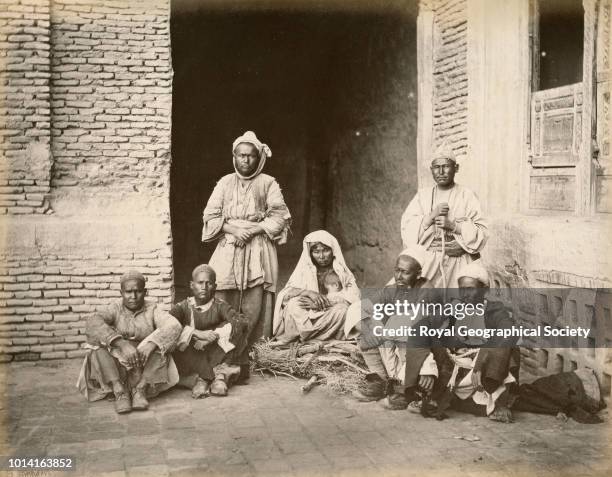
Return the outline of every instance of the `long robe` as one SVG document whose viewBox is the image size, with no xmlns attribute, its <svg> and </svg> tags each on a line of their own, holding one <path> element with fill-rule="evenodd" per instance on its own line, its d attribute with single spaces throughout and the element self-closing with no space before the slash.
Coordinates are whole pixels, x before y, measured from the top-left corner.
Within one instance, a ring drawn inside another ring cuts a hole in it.
<svg viewBox="0 0 612 477">
<path fill-rule="evenodd" d="M 447 288 L 458 288 L 458 275 L 461 268 L 477 258 L 484 247 L 488 238 L 488 232 L 486 222 L 482 215 L 480 203 L 474 192 L 458 183 L 449 191 L 447 200 L 440 200 L 440 192 L 436 186 L 420 189 L 407 207 L 401 219 L 401 234 L 404 247 L 408 247 L 415 244 L 423 245 L 431 253 L 422 269 L 422 275 L 432 282 L 433 286 L 437 288 L 442 288 L 444 284 L 439 266 L 442 259 Z M 448 201 L 449 209 L 448 216 L 450 220 L 456 220 L 461 223 L 461 233 L 446 232 L 445 236 L 446 244 L 455 240 L 464 252 L 455 258 L 442 253 L 441 232 L 433 224 L 425 228 L 424 221 L 425 217 L 434 209 L 437 203 Z"/>
<path fill-rule="evenodd" d="M 326 231 L 320 230 L 308 234 L 303 241 L 303 251 L 298 263 L 285 287 L 278 296 L 274 313 L 273 328 L 273 335 L 280 340 L 292 341 L 298 338 L 303 341 L 311 339 L 325 340 L 342 338 L 345 318 L 349 304 L 359 300 L 360 294 L 354 276 L 346 264 L 340 247 L 336 239 Z M 336 298 L 344 297 L 345 303 L 337 302 L 327 309 L 320 311 L 307 310 L 299 304 L 299 294 L 306 290 L 327 294 L 327 291 L 318 280 L 317 269 L 310 256 L 310 248 L 318 242 L 331 248 L 334 256 L 332 267 L 339 278 L 343 289 L 335 294 Z"/>
<path fill-rule="evenodd" d="M 225 176 L 217 183 L 203 212 L 203 221 L 202 242 L 218 241 L 217 246 L 209 262 L 216 272 L 218 290 L 235 290 L 241 288 L 241 281 L 244 289 L 262 285 L 267 292 L 276 292 L 278 273 L 278 265 L 276 243 L 285 244 L 291 217 L 278 184 L 274 178 L 265 174 L 260 174 L 249 180 L 240 179 L 235 172 Z M 221 232 L 224 222 L 237 225 L 251 223 L 258 223 L 266 233 L 257 235 L 243 247 L 237 247 L 235 238 L 232 234 Z"/>
<path fill-rule="evenodd" d="M 127 309 L 119 299 L 110 305 L 106 310 L 95 313 L 89 317 L 86 324 L 87 346 L 90 350 L 85 357 L 77 383 L 79 390 L 91 401 L 102 399 L 113 390 L 108 376 L 119 377 L 132 385 L 136 385 L 138 370 L 130 368 L 116 348 L 110 345 L 118 338 L 128 340 L 135 346 L 141 346 L 148 342 L 154 342 L 157 348 L 150 357 L 143 371 L 147 385 L 145 390 L 148 397 L 152 397 L 178 383 L 178 373 L 174 362 L 170 354 L 181 332 L 181 326 L 174 317 L 163 311 L 153 302 L 147 300 L 141 309 L 134 311 Z M 115 366 L 116 370 L 106 368 Z"/>
</svg>

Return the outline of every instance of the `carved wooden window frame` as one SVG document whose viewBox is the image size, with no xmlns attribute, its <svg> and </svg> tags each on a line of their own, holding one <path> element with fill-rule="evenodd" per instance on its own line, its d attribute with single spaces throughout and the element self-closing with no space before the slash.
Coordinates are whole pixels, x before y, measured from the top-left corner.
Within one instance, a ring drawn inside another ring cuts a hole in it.
<svg viewBox="0 0 612 477">
<path fill-rule="evenodd" d="M 593 157 L 597 150 L 595 139 L 597 131 L 596 114 L 596 47 L 598 10 L 600 1 L 609 2 L 609 0 L 583 0 L 584 16 L 583 73 L 582 82 L 537 92 L 539 76 L 539 21 L 537 9 L 538 0 L 530 0 L 530 35 L 529 52 L 530 56 L 529 81 L 530 85 L 527 135 L 528 161 L 524 168 L 521 208 L 525 214 L 568 215 L 590 215 L 596 212 L 596 162 Z M 564 130 L 570 124 L 572 128 L 572 137 L 560 142 L 563 148 L 553 152 L 558 156 L 553 157 L 543 150 L 544 137 L 561 138 L 557 130 Z"/>
</svg>

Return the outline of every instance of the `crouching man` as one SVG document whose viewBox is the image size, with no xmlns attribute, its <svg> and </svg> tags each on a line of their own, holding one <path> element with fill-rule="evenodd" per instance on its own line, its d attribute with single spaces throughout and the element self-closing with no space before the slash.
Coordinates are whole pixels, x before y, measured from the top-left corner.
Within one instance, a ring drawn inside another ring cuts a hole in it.
<svg viewBox="0 0 612 477">
<path fill-rule="evenodd" d="M 169 354 L 180 335 L 181 327 L 176 319 L 160 309 L 155 303 L 145 300 L 146 292 L 144 275 L 136 271 L 129 271 L 120 278 L 120 291 L 122 299 L 112 304 L 104 311 L 95 313 L 88 318 L 86 326 L 87 344 L 90 350 L 85 358 L 77 384 L 80 391 L 91 401 L 101 400 L 113 392 L 115 399 L 115 409 L 117 413 L 126 413 L 132 410 L 146 410 L 149 404 L 148 399 L 173 386 L 178 382 L 179 376 L 174 362 Z"/>
<path fill-rule="evenodd" d="M 177 304 L 170 310 L 170 314 L 176 318 L 183 327 L 174 356 L 180 376 L 180 384 L 191 388 L 193 399 L 205 398 L 209 395 L 227 396 L 229 382 L 240 374 L 240 366 L 232 364 L 234 356 L 238 357 L 247 348 L 248 320 L 225 302 L 215 297 L 216 285 L 216 273 L 209 265 L 200 265 L 193 270 L 190 285 L 193 296 L 188 298 Z"/>
<path fill-rule="evenodd" d="M 431 298 L 432 290 L 426 279 L 421 277 L 422 266 L 426 259 L 427 252 L 421 247 L 415 246 L 402 252 L 397 259 L 392 283 L 374 294 L 371 299 L 364 299 L 351 305 L 347 314 L 347 324 L 349 328 L 357 323 L 360 329 L 359 342 L 363 357 L 370 372 L 363 387 L 354 393 L 354 397 L 363 402 L 382 400 L 383 407 L 393 410 L 405 409 L 410 402 L 416 399 L 416 388 L 430 393 L 437 375 L 437 368 L 427 340 L 422 347 L 418 344 L 419 338 L 381 336 L 380 327 L 387 329 L 401 329 L 403 324 L 408 327 L 421 322 L 408 314 L 403 316 L 391 315 L 375 316 L 374 305 L 384 308 L 384 304 L 412 303 Z M 418 381 L 407 387 L 405 377 L 414 373 Z M 411 351 L 411 361 L 405 360 L 408 346 Z M 378 333 L 374 327 L 379 327 Z"/>
<path fill-rule="evenodd" d="M 489 278 L 488 273 L 478 260 L 462 268 L 458 277 L 459 293 L 462 303 L 474 305 L 474 309 L 481 309 L 483 313 L 466 316 L 458 322 L 454 317 L 450 319 L 447 327 L 454 330 L 451 336 L 433 344 L 440 376 L 436 384 L 432 397 L 437 403 L 436 417 L 440 419 L 445 417 L 444 412 L 448 407 L 506 423 L 514 422 L 510 408 L 517 396 L 520 359 L 520 350 L 516 346 L 517 338 L 498 336 L 492 336 L 488 339 L 478 337 L 483 333 L 473 333 L 471 338 L 464 330 L 461 334 L 459 328 L 475 330 L 511 329 L 514 324 L 511 311 L 500 302 L 489 300 L 485 298 L 489 288 Z"/>
</svg>

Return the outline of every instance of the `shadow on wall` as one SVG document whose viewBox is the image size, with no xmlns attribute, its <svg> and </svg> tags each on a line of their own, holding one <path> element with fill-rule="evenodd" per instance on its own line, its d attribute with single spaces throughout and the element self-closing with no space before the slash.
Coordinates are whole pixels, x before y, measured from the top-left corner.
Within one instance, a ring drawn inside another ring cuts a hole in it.
<svg viewBox="0 0 612 477">
<path fill-rule="evenodd" d="M 172 136 L 171 203 L 176 299 L 184 297 L 192 267 L 209 259 L 214 246 L 200 244 L 202 211 L 217 179 L 232 171 L 231 143 L 246 130 L 253 130 L 274 152 L 263 171 L 277 178 L 293 216 L 292 239 L 278 251 L 281 277 L 287 277 L 300 255 L 302 237 L 311 230 L 327 227 L 350 253 L 349 263 L 368 284 L 374 284 L 381 261 L 390 265 L 400 247 L 399 216 L 416 190 L 416 2 L 396 2 L 406 7 L 390 11 L 289 11 L 209 9 L 183 9 L 184 2 L 172 2 L 173 117 Z"/>
</svg>

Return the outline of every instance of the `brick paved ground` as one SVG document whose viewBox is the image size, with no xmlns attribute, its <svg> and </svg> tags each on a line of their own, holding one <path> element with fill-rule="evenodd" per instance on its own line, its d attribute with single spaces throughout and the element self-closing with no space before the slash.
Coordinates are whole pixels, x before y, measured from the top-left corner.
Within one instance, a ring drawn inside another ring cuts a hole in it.
<svg viewBox="0 0 612 477">
<path fill-rule="evenodd" d="M 73 386 L 81 362 L 71 360 L 42 363 L 14 363 L 0 368 L 7 384 L 3 391 L 1 417 L 4 434 L 0 455 L 75 455 L 78 463 L 78 472 L 65 475 L 106 475 L 118 477 L 148 475 L 274 475 L 419 476 L 427 474 L 477 475 L 497 477 L 523 475 L 612 475 L 611 435 L 609 423 L 591 426 L 571 422 L 563 423 L 552 417 L 520 414 L 514 425 L 495 424 L 487 419 L 455 414 L 447 421 L 437 422 L 403 411 L 390 412 L 379 409 L 376 404 L 361 404 L 342 397 L 330 396 L 320 388 L 303 397 L 297 383 L 287 378 L 254 378 L 249 386 L 235 387 L 229 397 L 192 401 L 188 390 L 172 390 L 153 401 L 149 411 L 118 416 L 109 402 L 87 404 Z M 480 441 L 470 443 L 455 436 L 478 436 Z"/>
</svg>

